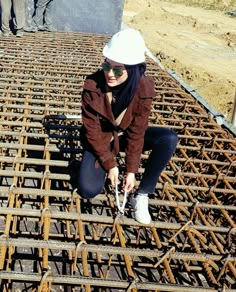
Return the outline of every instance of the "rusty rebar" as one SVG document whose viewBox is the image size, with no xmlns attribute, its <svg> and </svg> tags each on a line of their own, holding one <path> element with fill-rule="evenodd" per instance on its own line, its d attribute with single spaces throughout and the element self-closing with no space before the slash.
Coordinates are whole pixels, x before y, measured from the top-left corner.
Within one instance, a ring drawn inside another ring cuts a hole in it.
<svg viewBox="0 0 236 292">
<path fill-rule="evenodd" d="M 236 205 L 236 145 L 234 135 L 227 129 L 220 126 L 206 109 L 152 59 L 147 58 L 147 73 L 153 77 L 156 90 L 148 125 L 174 129 L 178 134 L 179 142 L 175 153 L 158 180 L 154 194 L 150 195 L 149 204 L 152 221 L 149 225 L 141 225 L 133 219 L 131 206 L 127 203 L 124 217 L 118 214 L 112 189 L 106 186 L 96 198 L 90 201 L 81 199 L 76 184 L 82 152 L 80 141 L 81 113 L 81 93 L 86 76 L 100 68 L 102 60 L 102 48 L 109 36 L 81 33 L 40 33 L 26 34 L 23 39 L 1 38 L 0 49 L 1 56 L 0 97 L 0 283 L 1 291 L 29 290 L 33 291 L 56 290 L 60 285 L 89 292 L 99 287 L 108 292 L 119 289 L 130 291 L 233 291 L 236 275 L 235 219 Z M 144 153 L 141 158 L 136 187 L 139 185 L 149 153 Z M 124 171 L 125 154 L 121 152 L 117 159 L 122 175 Z"/>
</svg>

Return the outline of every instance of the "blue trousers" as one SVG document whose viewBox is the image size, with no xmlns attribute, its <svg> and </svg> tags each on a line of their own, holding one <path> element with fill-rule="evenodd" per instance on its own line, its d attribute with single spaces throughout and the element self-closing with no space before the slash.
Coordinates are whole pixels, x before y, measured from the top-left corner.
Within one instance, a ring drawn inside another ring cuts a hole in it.
<svg viewBox="0 0 236 292">
<path fill-rule="evenodd" d="M 139 186 L 139 191 L 142 193 L 153 193 L 159 176 L 168 163 L 176 148 L 178 140 L 177 134 L 173 131 L 167 128 L 149 127 L 146 131 L 144 139 L 144 144 L 143 151 L 151 150 L 150 154 L 148 158 L 143 176 Z M 81 166 L 79 174 L 79 192 L 82 197 L 87 198 L 92 198 L 101 193 L 104 187 L 106 172 L 98 163 L 95 164 L 97 158 L 90 151 L 84 150 Z M 122 149 L 122 144 L 120 148 Z"/>
</svg>

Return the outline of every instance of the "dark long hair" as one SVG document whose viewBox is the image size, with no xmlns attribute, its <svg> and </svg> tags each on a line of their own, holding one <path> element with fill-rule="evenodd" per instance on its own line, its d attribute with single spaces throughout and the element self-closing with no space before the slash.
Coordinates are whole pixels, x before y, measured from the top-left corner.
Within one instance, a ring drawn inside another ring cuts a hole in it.
<svg viewBox="0 0 236 292">
<path fill-rule="evenodd" d="M 134 96 L 140 80 L 141 76 L 145 73 L 146 69 L 146 64 L 144 63 L 139 63 L 141 64 L 133 65 L 125 65 L 126 71 L 127 69 L 128 76 L 127 80 L 123 83 L 115 87 L 111 88 L 114 99 L 114 102 L 112 102 L 112 109 L 114 117 L 117 118 L 122 111 L 126 108 L 128 107 Z"/>
</svg>

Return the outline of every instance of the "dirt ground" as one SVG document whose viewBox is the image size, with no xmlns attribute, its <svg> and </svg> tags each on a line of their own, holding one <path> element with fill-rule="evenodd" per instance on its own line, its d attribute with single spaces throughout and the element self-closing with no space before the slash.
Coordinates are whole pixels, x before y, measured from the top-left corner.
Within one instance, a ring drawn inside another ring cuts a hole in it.
<svg viewBox="0 0 236 292">
<path fill-rule="evenodd" d="M 200 0 L 196 1 L 192 0 L 171 0 L 167 1 L 151 0 L 125 0 L 123 16 L 123 22 L 129 26 L 139 30 L 142 34 L 148 48 L 161 62 L 165 68 L 174 70 L 180 77 L 184 81 L 194 89 L 215 109 L 224 115 L 228 121 L 232 121 L 232 115 L 236 93 L 236 17 L 230 15 L 232 11 L 236 10 L 236 0 Z"/>
</svg>

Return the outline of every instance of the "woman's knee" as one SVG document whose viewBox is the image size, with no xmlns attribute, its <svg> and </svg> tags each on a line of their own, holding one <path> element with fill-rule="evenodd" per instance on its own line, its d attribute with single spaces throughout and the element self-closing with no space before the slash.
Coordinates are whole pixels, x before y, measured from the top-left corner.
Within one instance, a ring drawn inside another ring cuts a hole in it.
<svg viewBox="0 0 236 292">
<path fill-rule="evenodd" d="M 81 184 L 79 186 L 79 193 L 81 196 L 82 197 L 86 199 L 90 199 L 95 197 L 102 191 L 103 187 L 99 186 L 94 186 L 91 184 L 87 185 Z"/>
<path fill-rule="evenodd" d="M 157 128 L 157 131 L 153 133 L 153 139 L 156 141 L 153 143 L 158 144 L 163 144 L 170 145 L 175 148 L 178 142 L 178 137 L 175 131 L 172 130 L 168 128 Z"/>
<path fill-rule="evenodd" d="M 177 132 L 173 132 L 175 131 L 169 129 L 169 132 L 167 134 L 166 139 L 168 142 L 168 144 L 173 145 L 171 146 L 176 147 L 178 142 L 178 137 L 176 133 Z"/>
</svg>

